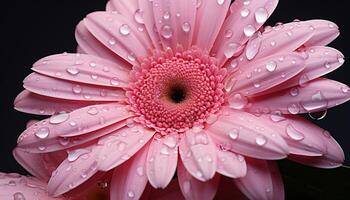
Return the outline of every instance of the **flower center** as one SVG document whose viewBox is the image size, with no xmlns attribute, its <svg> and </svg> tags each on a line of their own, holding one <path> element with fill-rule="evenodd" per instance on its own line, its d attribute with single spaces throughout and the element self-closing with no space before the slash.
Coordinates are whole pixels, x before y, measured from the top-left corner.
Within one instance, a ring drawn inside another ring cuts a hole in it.
<svg viewBox="0 0 350 200">
<path fill-rule="evenodd" d="M 215 59 L 198 49 L 193 47 L 191 50 L 173 52 L 173 50 L 168 48 L 165 52 L 159 51 L 154 51 L 152 56 L 144 59 L 140 66 L 134 66 L 131 75 L 133 82 L 130 90 L 127 94 L 132 111 L 138 115 L 137 120 L 150 128 L 154 128 L 159 132 L 163 134 L 174 132 L 183 132 L 197 124 L 201 124 L 205 122 L 209 115 L 218 111 L 224 101 L 224 95 L 222 82 L 226 74 L 225 70 L 218 67 Z"/>
</svg>

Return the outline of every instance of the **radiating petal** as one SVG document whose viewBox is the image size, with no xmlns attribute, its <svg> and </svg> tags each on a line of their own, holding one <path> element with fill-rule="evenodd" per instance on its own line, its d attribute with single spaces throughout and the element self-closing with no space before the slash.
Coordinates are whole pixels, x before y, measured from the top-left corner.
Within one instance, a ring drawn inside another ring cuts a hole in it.
<svg viewBox="0 0 350 200">
<path fill-rule="evenodd" d="M 268 57 L 260 59 L 262 60 L 252 62 L 240 69 L 239 73 L 233 74 L 226 79 L 234 79 L 234 83 L 232 88 L 228 87 L 228 92 L 232 93 L 240 93 L 246 96 L 251 96 L 267 90 L 286 81 L 296 75 L 303 70 L 305 66 L 304 63 L 305 61 L 303 57 L 295 53 L 289 53 L 285 54 L 275 55 Z"/>
<path fill-rule="evenodd" d="M 57 169 L 53 172 L 48 184 L 48 191 L 50 195 L 54 196 L 58 196 L 67 192 L 77 187 L 86 181 L 96 173 L 97 173 L 97 169 L 98 163 L 97 161 L 99 150 L 96 145 L 85 147 L 86 148 L 70 150 L 66 159 L 59 165 Z"/>
<path fill-rule="evenodd" d="M 148 146 L 150 145 L 146 145 L 138 152 L 128 161 L 124 164 L 116 168 L 113 173 L 110 189 L 110 198 L 116 200 L 126 200 L 131 198 L 136 199 L 140 199 L 141 195 L 142 195 L 148 181 L 146 174 L 145 168 L 146 158 L 147 158 Z"/>
<path fill-rule="evenodd" d="M 136 27 L 128 21 L 125 17 L 121 15 L 116 13 L 100 12 L 95 12 L 88 15 L 85 20 L 85 24 L 89 31 L 91 33 L 102 43 L 115 53 L 127 61 L 132 64 L 136 64 L 139 58 L 147 55 L 147 50 L 152 47 L 147 45 L 143 43 L 144 41 L 139 39 L 138 31 Z"/>
<path fill-rule="evenodd" d="M 18 140 L 18 147 L 31 152 L 47 152 L 57 150 L 68 147 L 74 144 L 69 144 L 71 140 L 64 137 L 70 137 L 88 134 L 89 133 L 95 133 L 95 135 L 88 135 L 90 139 L 96 135 L 99 136 L 110 133 L 111 130 L 117 129 L 122 125 L 118 124 L 112 127 L 107 127 L 132 116 L 132 114 L 127 111 L 125 107 L 119 104 L 103 104 L 101 105 L 96 105 L 82 108 L 71 113 L 66 113 L 55 115 L 48 119 L 40 121 L 27 129 L 22 133 Z M 102 129 L 101 132 L 93 132 L 99 130 Z"/>
<path fill-rule="evenodd" d="M 47 184 L 40 180 L 36 178 L 32 177 L 22 176 L 18 174 L 12 173 L 10 174 L 0 173 L 0 199 L 5 200 L 13 200 L 11 199 L 18 200 L 32 199 L 49 200 L 62 200 L 66 198 L 60 197 L 54 198 L 49 196 L 47 192 Z"/>
<path fill-rule="evenodd" d="M 21 112 L 22 112 L 39 115 L 51 115 L 62 112 L 71 112 L 77 109 L 97 103 L 95 102 L 86 102 L 66 100 L 42 96 L 28 91 L 29 90 L 24 90 L 17 96 L 14 102 L 15 109 Z"/>
<path fill-rule="evenodd" d="M 208 199 L 212 199 L 214 198 L 218 188 L 220 180 L 220 175 L 216 174 L 213 178 L 204 182 L 201 181 L 191 175 L 187 170 L 181 160 L 178 163 L 177 172 L 179 184 L 181 190 L 183 195 L 184 195 L 185 199 L 194 200 Z"/>
<path fill-rule="evenodd" d="M 253 1 L 237 0 L 230 6 L 231 13 L 227 17 L 224 23 L 218 36 L 214 46 L 212 52 L 216 54 L 220 64 L 224 64 L 226 60 L 232 57 L 237 51 L 241 45 L 245 44 L 248 40 L 263 24 L 272 13 L 277 6 L 278 0 L 265 0 Z"/>
<path fill-rule="evenodd" d="M 127 65 L 119 64 L 110 61 L 102 58 L 90 55 L 82 54 L 59 54 L 46 57 L 41 59 L 34 64 L 32 69 L 36 72 L 41 74 L 55 78 L 60 79 L 99 86 L 116 87 L 128 87 L 128 83 L 130 82 L 129 75 L 129 70 Z"/>
<path fill-rule="evenodd" d="M 98 142 L 100 150 L 100 154 L 98 160 L 98 169 L 102 171 L 108 171 L 117 166 L 123 163 L 128 160 L 137 152 L 152 138 L 154 134 L 154 130 L 149 130 L 140 125 L 135 125 L 132 127 L 126 127 L 116 131 L 112 134 L 100 139 Z"/>
<path fill-rule="evenodd" d="M 342 104 L 350 99 L 350 92 L 349 87 L 343 84 L 336 81 L 325 79 L 320 78 L 313 81 L 305 82 L 300 86 L 295 87 L 278 92 L 253 98 L 250 100 L 251 104 L 248 109 L 251 112 L 260 112 L 263 110 L 269 110 L 271 111 L 278 110 L 286 114 L 296 114 L 314 112 L 325 110 L 332 107 Z"/>
<path fill-rule="evenodd" d="M 216 143 L 224 147 L 228 150 L 230 150 L 240 154 L 255 158 L 273 160 L 285 158 L 288 153 L 288 146 L 281 136 L 267 124 L 260 120 L 260 118 L 252 114 L 236 110 L 226 109 L 216 122 L 212 124 L 206 129 L 211 133 L 210 135 Z"/>
<path fill-rule="evenodd" d="M 147 199 L 167 200 L 185 200 L 184 196 L 183 196 L 179 186 L 178 181 L 177 179 L 173 179 L 167 187 L 163 189 L 153 189 L 147 194 L 142 196 L 142 199 L 146 200 Z"/>
<path fill-rule="evenodd" d="M 277 164 L 273 161 L 268 161 L 251 159 L 247 160 L 247 176 L 237 179 L 233 179 L 238 187 L 249 199 L 270 200 L 279 200 L 284 199 L 284 191 L 282 179 L 279 172 Z"/>
<path fill-rule="evenodd" d="M 125 99 L 124 93 L 126 92 L 123 89 L 117 88 L 104 87 L 86 84 L 80 83 L 76 83 L 71 81 L 67 81 L 46 76 L 36 73 L 32 73 L 25 78 L 24 83 L 24 88 L 32 92 L 43 96 L 56 98 L 69 100 L 92 101 L 120 101 Z"/>
<path fill-rule="evenodd" d="M 216 0 L 210 1 L 204 0 L 206 1 L 197 1 L 197 9 L 196 22 L 193 41 L 193 45 L 197 46 L 204 50 L 210 51 L 216 39 L 223 24 L 229 8 L 231 1 L 227 0 Z"/>
<path fill-rule="evenodd" d="M 161 23 L 155 23 L 162 42 L 164 47 L 171 47 L 176 50 L 177 45 L 181 45 L 186 49 L 191 46 L 192 39 L 194 31 L 196 14 L 196 0 L 179 0 L 175 1 L 169 0 L 153 0 L 153 6 L 154 20 Z"/>
<path fill-rule="evenodd" d="M 179 145 L 181 159 L 188 172 L 194 177 L 201 181 L 205 181 L 209 180 L 214 177 L 217 166 L 216 147 L 209 135 L 206 131 L 202 130 L 200 132 L 192 130 L 188 130 L 184 135 Z"/>
<path fill-rule="evenodd" d="M 162 137 L 157 134 L 152 141 L 149 148 L 147 157 L 146 168 L 148 179 L 151 185 L 155 188 L 166 188 L 172 179 L 175 173 L 177 164 L 178 156 L 178 148 L 177 139 L 176 135 L 170 135 Z"/>
<path fill-rule="evenodd" d="M 224 150 L 218 149 L 217 152 L 217 158 L 218 162 L 217 167 L 217 172 L 225 176 L 233 178 L 244 177 L 246 174 L 247 166 L 246 168 L 246 163 L 244 157 L 235 153 Z M 221 147 L 224 148 L 226 147 Z"/>
<path fill-rule="evenodd" d="M 338 26 L 334 23 L 326 20 L 310 20 L 305 22 L 306 24 L 310 24 L 313 28 L 315 31 L 313 35 L 304 45 L 309 47 L 314 46 L 324 46 L 330 43 L 340 35 Z"/>
</svg>

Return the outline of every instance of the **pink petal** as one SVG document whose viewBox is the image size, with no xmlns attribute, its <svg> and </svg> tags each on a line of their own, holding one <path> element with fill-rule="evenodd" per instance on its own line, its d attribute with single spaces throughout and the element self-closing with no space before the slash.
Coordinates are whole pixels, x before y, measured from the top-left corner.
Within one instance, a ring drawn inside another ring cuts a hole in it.
<svg viewBox="0 0 350 200">
<path fill-rule="evenodd" d="M 117 88 L 104 87 L 86 84 L 81 83 L 77 83 L 54 78 L 46 76 L 37 73 L 33 73 L 24 78 L 24 88 L 32 92 L 43 96 L 56 98 L 69 100 L 90 101 L 118 101 L 126 99 L 124 95 L 125 91 L 123 89 Z"/>
<path fill-rule="evenodd" d="M 58 152 L 47 154 L 35 154 L 26 152 L 18 148 L 14 148 L 13 155 L 18 163 L 24 168 L 31 174 L 36 177 L 42 179 L 40 180 L 48 181 L 51 175 L 52 171 L 54 171 L 60 163 L 64 160 L 66 155 L 65 152 Z"/>
<path fill-rule="evenodd" d="M 98 169 L 102 171 L 108 171 L 118 166 L 126 161 L 142 148 L 153 136 L 155 131 L 149 130 L 140 125 L 134 125 L 134 127 L 128 127 L 118 130 L 112 134 L 100 139 L 98 143 L 100 148 L 100 154 L 98 158 L 99 166 L 98 164 Z"/>
<path fill-rule="evenodd" d="M 56 198 L 50 197 L 47 193 L 47 184 L 33 177 L 22 176 L 18 174 L 12 173 L 10 174 L 0 173 L 0 199 L 5 200 L 11 200 L 13 199 L 18 200 L 26 199 L 55 200 L 62 200 L 66 198 L 60 197 Z"/>
<path fill-rule="evenodd" d="M 170 183 L 166 188 L 162 189 L 152 189 L 152 190 L 148 196 L 145 195 L 144 194 L 142 199 L 146 200 L 147 199 L 166 200 L 185 200 L 184 196 L 183 196 L 179 186 L 178 181 L 179 180 L 175 179 L 170 182 Z"/>
<path fill-rule="evenodd" d="M 97 160 L 99 151 L 98 147 L 94 145 L 94 146 L 84 148 L 80 149 L 71 150 L 68 154 L 67 158 L 59 165 L 57 169 L 53 172 L 48 184 L 48 190 L 49 194 L 53 196 L 57 196 L 67 192 L 77 187 L 86 181 L 96 173 L 97 173 L 97 168 L 98 164 Z"/>
<path fill-rule="evenodd" d="M 153 5 L 154 21 L 159 21 L 162 23 L 155 23 L 157 29 L 164 47 L 171 47 L 176 50 L 177 45 L 181 45 L 186 49 L 191 46 L 191 44 L 195 26 L 196 10 L 196 0 L 179 0 L 175 1 L 169 0 L 153 0 Z"/>
<path fill-rule="evenodd" d="M 220 180 L 220 175 L 218 175 L 218 174 L 211 179 L 204 182 L 200 181 L 196 178 L 195 178 L 189 173 L 188 172 L 181 160 L 178 164 L 177 172 L 179 184 L 181 190 L 183 195 L 184 195 L 185 199 L 193 200 L 208 199 L 213 199 L 217 191 Z"/>
<path fill-rule="evenodd" d="M 326 20 L 310 20 L 305 22 L 305 23 L 309 24 L 313 27 L 315 31 L 313 35 L 304 45 L 309 47 L 314 46 L 324 46 L 330 43 L 340 35 L 338 26 L 334 23 Z"/>
<path fill-rule="evenodd" d="M 129 68 L 131 68 L 131 67 L 130 63 L 129 63 L 122 58 L 117 55 L 98 40 L 90 33 L 85 24 L 84 20 L 77 25 L 75 33 L 75 37 L 79 46 L 81 50 L 90 55 L 99 56 L 99 57 L 107 59 L 116 63 L 120 63 L 124 65 L 130 65 Z"/>
<path fill-rule="evenodd" d="M 119 14 L 114 13 L 102 12 L 95 12 L 90 14 L 89 14 L 85 20 L 85 24 L 89 31 L 91 33 L 102 43 L 111 50 L 118 55 L 123 58 L 127 61 L 132 64 L 136 64 L 139 58 L 147 55 L 148 48 L 151 48 L 150 44 L 146 44 L 139 34 L 137 29 L 134 25 L 129 22 L 127 18 Z"/>
<path fill-rule="evenodd" d="M 314 112 L 325 110 L 332 107 L 342 104 L 350 99 L 350 94 L 348 86 L 338 82 L 331 80 L 319 78 L 313 81 L 308 82 L 296 87 L 271 94 L 257 97 L 250 100 L 251 104 L 248 109 L 252 112 L 260 112 L 263 110 L 271 111 L 278 110 L 286 114 L 296 114 Z"/>
<path fill-rule="evenodd" d="M 57 146 L 64 149 L 67 144 L 68 146 L 69 140 L 62 140 L 56 137 L 70 137 L 82 135 L 90 133 L 124 120 L 132 116 L 132 114 L 127 111 L 125 107 L 119 104 L 103 104 L 101 105 L 96 105 L 82 108 L 71 113 L 66 113 L 53 116 L 49 119 L 38 122 L 24 131 L 18 140 L 18 147 L 32 152 L 44 152 L 52 150 L 57 150 Z M 105 134 L 109 133 L 110 129 L 100 131 Z M 118 129 L 121 125 L 116 125 Z M 95 134 L 99 136 L 103 134 Z M 47 144 L 44 142 L 48 140 Z M 116 127 L 112 127 L 112 129 Z"/>
<path fill-rule="evenodd" d="M 216 39 L 223 24 L 229 8 L 231 1 L 227 0 L 223 1 L 210 1 L 204 0 L 206 1 L 197 1 L 197 6 L 196 25 L 194 33 L 193 44 L 204 50 L 210 51 L 211 50 Z"/>
<path fill-rule="evenodd" d="M 110 1 L 108 1 L 106 5 L 106 11 L 113 12 L 113 11 L 117 11 L 117 9 L 115 7 L 114 2 Z"/>
<path fill-rule="evenodd" d="M 276 7 L 278 2 L 277 0 L 269 0 L 249 1 L 249 4 L 247 6 L 247 1 L 243 0 L 237 0 L 230 6 L 231 13 L 227 17 L 224 23 L 218 36 L 214 46 L 212 52 L 216 54 L 220 64 L 224 64 L 227 59 L 231 58 L 238 49 L 238 47 L 246 43 L 251 36 L 258 30 L 272 13 Z"/>
<path fill-rule="evenodd" d="M 156 23 L 154 18 L 153 9 L 153 2 L 148 0 L 138 0 L 140 15 L 143 19 L 147 32 L 152 41 L 153 45 L 156 49 L 162 49 L 162 45 L 159 34 L 157 33 L 155 25 Z"/>
<path fill-rule="evenodd" d="M 204 181 L 210 180 L 214 177 L 217 166 L 216 147 L 212 140 L 206 131 L 202 130 L 198 131 L 192 130 L 188 130 L 184 135 L 179 145 L 180 151 L 180 155 L 184 165 L 188 171 L 191 175 L 199 180 Z"/>
<path fill-rule="evenodd" d="M 236 110 L 226 109 L 216 122 L 210 125 L 207 129 L 210 133 L 210 135 L 216 143 L 228 150 L 244 155 L 255 158 L 273 160 L 285 158 L 288 153 L 288 146 L 281 136 L 275 132 L 272 128 L 258 117 L 246 112 Z"/>
<path fill-rule="evenodd" d="M 247 160 L 247 174 L 244 178 L 234 179 L 237 186 L 249 199 L 270 200 L 279 200 L 284 199 L 284 191 L 282 179 L 279 172 L 277 164 L 273 161 L 267 161 L 251 159 Z"/>
<path fill-rule="evenodd" d="M 233 178 L 243 177 L 246 175 L 246 171 L 247 169 L 245 160 L 243 156 L 235 154 L 235 153 L 224 150 L 218 149 L 217 152 L 217 163 L 218 161 L 217 168 L 217 172 L 225 176 Z"/>
<path fill-rule="evenodd" d="M 90 84 L 98 86 L 117 87 L 128 87 L 128 83 L 130 82 L 128 65 L 118 64 L 95 56 L 83 54 L 59 54 L 46 57 L 41 59 L 34 64 L 32 69 L 36 72 L 41 74 L 55 78 L 81 83 Z"/>
<path fill-rule="evenodd" d="M 148 152 L 146 166 L 146 170 L 148 179 L 151 185 L 155 188 L 166 188 L 172 179 L 175 173 L 177 164 L 178 156 L 178 150 L 177 139 L 176 135 L 170 135 L 163 137 L 159 135 L 155 135 L 155 136 L 150 145 Z"/>
<path fill-rule="evenodd" d="M 306 84 L 305 82 L 316 79 L 333 71 L 340 67 L 344 62 L 344 57 L 342 53 L 335 49 L 329 47 L 318 46 L 312 47 L 303 48 L 301 54 L 307 57 L 305 64 L 305 69 L 297 75 L 285 82 L 261 94 L 260 95 L 268 94 L 288 88 L 302 84 Z"/>
<path fill-rule="evenodd" d="M 22 112 L 39 115 L 51 115 L 62 112 L 70 112 L 77 109 L 96 103 L 97 102 L 90 102 L 70 101 L 66 100 L 47 97 L 39 95 L 32 93 L 27 90 L 24 90 L 17 96 L 14 102 L 15 109 L 21 112 Z"/>
<path fill-rule="evenodd" d="M 284 54 L 276 55 L 264 58 L 258 61 L 253 61 L 240 70 L 239 73 L 233 74 L 226 79 L 232 79 L 226 83 L 226 90 L 232 94 L 238 92 L 246 96 L 251 96 L 256 94 L 267 90 L 286 81 L 297 74 L 304 69 L 304 58 L 296 53 L 290 53 Z M 232 87 L 228 87 L 230 86 L 230 82 L 235 82 Z"/>
<path fill-rule="evenodd" d="M 148 181 L 145 170 L 145 164 L 147 156 L 148 144 L 138 152 L 128 161 L 124 164 L 116 168 L 113 173 L 110 189 L 110 199 L 126 200 L 131 198 L 136 199 L 140 199 L 146 186 Z"/>
</svg>

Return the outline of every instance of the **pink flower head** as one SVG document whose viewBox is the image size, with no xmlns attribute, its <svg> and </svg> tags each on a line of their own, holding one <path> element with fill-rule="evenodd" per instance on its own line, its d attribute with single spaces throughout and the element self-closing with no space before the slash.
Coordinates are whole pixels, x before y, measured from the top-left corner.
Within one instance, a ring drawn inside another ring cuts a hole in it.
<svg viewBox="0 0 350 200">
<path fill-rule="evenodd" d="M 78 53 L 72 54 L 64 53 L 43 58 L 34 64 L 32 73 L 24 81 L 24 90 L 15 100 L 16 110 L 39 115 L 52 115 L 48 118 L 33 124 L 18 138 L 18 146 L 14 152 L 16 159 L 30 172 L 48 183 L 48 194 L 58 196 L 93 185 L 102 180 L 110 184 L 110 199 L 140 199 L 148 183 L 155 188 L 167 188 L 177 171 L 178 185 L 185 199 L 213 199 L 217 191 L 221 175 L 232 178 L 237 187 L 250 199 L 284 199 L 283 183 L 274 160 L 287 158 L 307 165 L 324 168 L 332 168 L 340 166 L 344 160 L 344 153 L 328 132 L 306 121 L 299 114 L 323 111 L 347 101 L 350 97 L 348 85 L 320 77 L 340 67 L 344 62 L 343 55 L 335 49 L 326 46 L 339 35 L 338 27 L 334 23 L 323 20 L 297 21 L 272 27 L 263 25 L 277 5 L 278 0 L 237 0 L 231 5 L 229 0 L 110 0 L 107 5 L 107 11 L 91 13 L 77 25 L 76 36 L 78 44 Z"/>
</svg>

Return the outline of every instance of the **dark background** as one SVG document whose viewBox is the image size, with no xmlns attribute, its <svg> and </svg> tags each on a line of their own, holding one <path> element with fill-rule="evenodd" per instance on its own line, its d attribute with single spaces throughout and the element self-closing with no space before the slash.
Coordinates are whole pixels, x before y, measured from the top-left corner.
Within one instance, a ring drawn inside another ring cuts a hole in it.
<svg viewBox="0 0 350 200">
<path fill-rule="evenodd" d="M 87 14 L 91 12 L 104 9 L 106 0 L 38 0 L 32 1 L 22 0 L 18 1 L 8 1 L 11 5 L 2 5 L 1 14 L 1 56 L 0 62 L 1 68 L 0 88 L 1 90 L 1 125 L 0 156 L 1 160 L 0 165 L 0 171 L 5 172 L 18 172 L 25 173 L 12 157 L 11 151 L 15 146 L 18 135 L 25 129 L 25 125 L 28 120 L 36 117 L 25 114 L 13 110 L 13 101 L 16 96 L 22 89 L 22 81 L 30 72 L 31 64 L 40 58 L 52 54 L 66 52 L 75 52 L 76 44 L 74 37 L 74 32 L 76 24 Z M 350 55 L 350 50 L 345 46 L 350 44 L 349 38 L 350 32 L 350 24 L 348 21 L 348 10 L 346 10 L 345 1 L 331 1 L 309 0 L 280 0 L 279 6 L 267 23 L 269 25 L 273 25 L 277 22 L 288 22 L 297 18 L 301 20 L 316 19 L 327 19 L 332 21 L 339 25 L 341 32 L 340 37 L 330 45 L 342 51 L 345 56 Z M 345 164 L 350 165 L 350 136 L 349 129 L 350 103 L 329 110 L 326 118 L 320 121 L 313 121 L 325 129 L 329 130 L 332 134 L 342 146 L 348 158 Z M 349 85 L 350 63 L 346 62 L 343 67 L 332 73 L 326 76 Z"/>
</svg>

